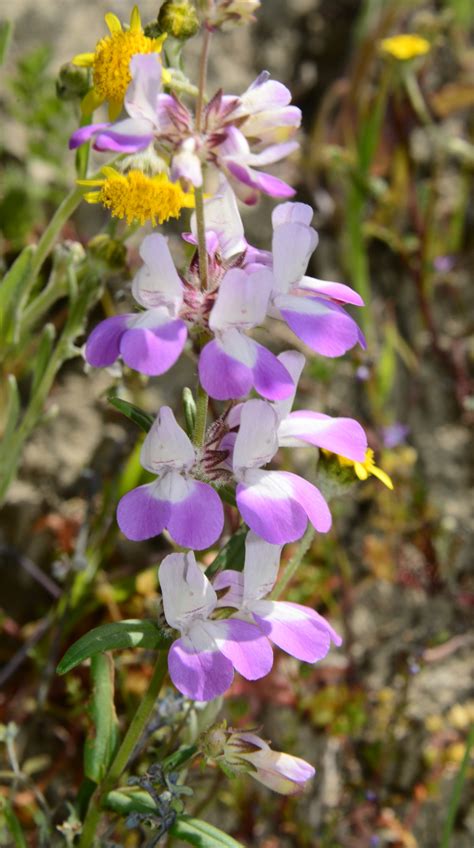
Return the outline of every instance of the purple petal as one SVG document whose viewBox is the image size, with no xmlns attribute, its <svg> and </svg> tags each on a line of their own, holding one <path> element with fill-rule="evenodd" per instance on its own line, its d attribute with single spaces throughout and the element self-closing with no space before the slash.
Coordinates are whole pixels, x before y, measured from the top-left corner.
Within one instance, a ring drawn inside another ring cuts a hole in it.
<svg viewBox="0 0 474 848">
<path fill-rule="evenodd" d="M 167 525 L 171 511 L 170 505 L 167 501 L 159 500 L 152 494 L 156 489 L 156 482 L 133 489 L 122 497 L 117 508 L 117 522 L 124 535 L 132 541 L 142 541 L 159 535 Z"/>
<path fill-rule="evenodd" d="M 179 545 L 197 550 L 203 550 L 214 544 L 222 533 L 224 522 L 224 515 L 222 503 L 219 496 L 208 484 L 194 480 L 188 481 L 188 495 L 180 501 L 171 503 L 170 517 L 167 526 L 171 536 Z"/>
<path fill-rule="evenodd" d="M 126 135 L 109 129 L 98 134 L 94 142 L 94 149 L 100 152 L 108 151 L 122 153 L 132 153 L 140 151 L 148 147 L 153 140 L 153 134 L 148 134 L 144 135 L 140 134 Z"/>
<path fill-rule="evenodd" d="M 305 511 L 308 518 L 318 532 L 326 532 L 330 529 L 332 522 L 331 514 L 327 503 L 319 489 L 308 481 L 301 477 L 290 472 L 272 472 L 280 477 L 280 483 L 283 484 L 283 477 L 286 482 L 291 487 L 294 498 Z"/>
<path fill-rule="evenodd" d="M 267 675 L 273 666 L 273 651 L 266 637 L 254 624 L 236 619 L 228 619 L 220 621 L 206 622 L 205 628 L 208 633 L 212 634 L 216 644 L 222 654 L 230 660 L 235 670 L 248 680 L 256 680 Z M 265 623 L 262 628 L 265 634 Z"/>
<path fill-rule="evenodd" d="M 269 174 L 259 172 L 235 161 L 226 159 L 225 163 L 228 170 L 233 177 L 253 189 L 265 192 L 271 196 L 276 197 L 288 198 L 294 196 L 295 190 L 282 180 Z"/>
<path fill-rule="evenodd" d="M 90 335 L 86 343 L 85 354 L 86 361 L 91 365 L 95 367 L 104 367 L 112 365 L 120 355 L 120 342 L 124 332 L 126 332 L 129 321 L 133 320 L 134 316 L 130 314 L 114 316 L 106 319 L 96 326 Z"/>
<path fill-rule="evenodd" d="M 187 338 L 187 328 L 183 321 L 178 319 L 156 327 L 132 327 L 124 333 L 120 343 L 120 352 L 124 361 L 128 366 L 141 373 L 151 376 L 161 375 L 170 369 L 180 356 Z"/>
<path fill-rule="evenodd" d="M 339 305 L 317 298 L 297 297 L 292 295 L 276 297 L 275 304 L 280 310 L 282 316 L 294 333 L 313 350 L 322 355 L 330 357 L 340 356 L 355 345 L 360 340 L 359 329 L 355 321 Z"/>
<path fill-rule="evenodd" d="M 74 149 L 89 141 L 94 135 L 102 130 L 106 129 L 111 125 L 107 123 L 97 123 L 81 127 L 72 134 L 69 141 L 69 148 Z"/>
<path fill-rule="evenodd" d="M 304 276 L 299 283 L 298 287 L 327 297 L 342 303 L 348 303 L 357 306 L 364 306 L 364 302 L 359 294 L 347 285 L 341 283 L 326 281 Z"/>
<path fill-rule="evenodd" d="M 256 534 L 272 544 L 283 544 L 300 539 L 307 527 L 307 516 L 303 507 L 291 496 L 288 486 L 282 486 L 278 478 L 279 472 L 265 472 L 259 471 L 253 473 L 253 484 L 249 485 L 240 483 L 237 488 L 236 498 L 238 507 L 244 520 Z"/>
<path fill-rule="evenodd" d="M 257 351 L 257 360 L 252 370 L 253 372 L 254 387 L 259 394 L 268 399 L 276 401 L 289 397 L 294 391 L 295 387 L 291 376 L 283 364 L 279 361 L 277 357 L 261 345 L 256 343 Z"/>
<path fill-rule="evenodd" d="M 318 620 L 313 618 L 312 611 L 302 606 L 285 602 L 260 601 L 253 606 L 252 612 L 256 622 L 261 626 L 266 628 L 265 633 L 272 642 L 287 653 L 302 661 L 313 663 L 324 658 L 329 651 L 333 630 L 321 616 Z"/>
<path fill-rule="evenodd" d="M 272 224 L 274 228 L 288 222 L 303 224 L 310 227 L 313 217 L 313 210 L 309 205 L 297 202 L 294 203 L 289 202 L 278 205 L 272 212 Z"/>
<path fill-rule="evenodd" d="M 295 442 L 302 441 L 341 455 L 359 462 L 364 462 L 367 445 L 367 440 L 364 430 L 358 422 L 349 418 L 335 418 L 319 413 L 308 410 L 301 410 L 289 414 L 280 424 L 278 434 L 280 446 L 294 446 Z"/>
<path fill-rule="evenodd" d="M 178 690 L 187 697 L 193 700 L 204 701 L 211 700 L 223 694 L 231 685 L 234 674 L 232 662 L 217 650 L 194 651 L 188 640 L 179 639 L 172 645 L 168 655 L 168 666 L 171 679 Z"/>
<path fill-rule="evenodd" d="M 219 400 L 225 400 L 243 397 L 248 394 L 253 384 L 252 372 L 248 366 L 234 358 L 227 355 L 215 340 L 208 343 L 201 352 L 199 362 L 199 377 L 204 390 L 213 398 Z"/>
</svg>

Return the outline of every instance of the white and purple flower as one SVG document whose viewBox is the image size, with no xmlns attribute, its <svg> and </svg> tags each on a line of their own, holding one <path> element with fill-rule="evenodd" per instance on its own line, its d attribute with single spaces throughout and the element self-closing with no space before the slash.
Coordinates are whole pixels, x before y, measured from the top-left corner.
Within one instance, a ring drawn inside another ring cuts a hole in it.
<svg viewBox="0 0 474 848">
<path fill-rule="evenodd" d="M 128 366 L 146 375 L 155 376 L 165 373 L 178 359 L 184 347 L 187 337 L 187 329 L 184 321 L 179 318 L 179 312 L 183 302 L 183 285 L 175 268 L 165 236 L 153 234 L 144 239 L 140 248 L 140 254 L 145 263 L 135 277 L 132 288 L 134 298 L 144 311 L 113 316 L 102 321 L 92 332 L 86 344 L 85 355 L 88 364 L 97 367 L 111 366 L 120 355 Z"/>
<path fill-rule="evenodd" d="M 165 617 L 170 626 L 180 631 L 181 637 L 174 642 L 169 652 L 168 663 L 170 677 L 177 689 L 187 697 L 200 701 L 211 700 L 223 694 L 231 685 L 235 670 L 248 680 L 259 679 L 270 672 L 273 661 L 273 654 L 268 641 L 256 625 L 235 619 L 223 619 L 211 620 L 210 616 L 217 606 L 217 596 L 215 590 L 198 565 L 192 552 L 186 554 L 171 554 L 164 559 L 159 568 L 159 577 Z"/>
<path fill-rule="evenodd" d="M 364 306 L 360 295 L 344 284 L 319 280 L 305 275 L 309 260 L 318 243 L 317 233 L 310 225 L 313 214 L 311 207 L 301 203 L 284 203 L 275 208 L 272 215 L 273 229 L 272 260 L 274 281 L 271 299 L 271 314 L 284 320 L 297 336 L 315 352 L 330 357 L 340 356 L 358 343 L 365 348 L 365 339 L 354 319 L 344 310 L 341 304 Z"/>
<path fill-rule="evenodd" d="M 193 471 L 197 470 L 198 457 L 195 449 L 187 435 L 177 423 L 170 407 L 162 407 L 152 427 L 146 437 L 141 452 L 141 463 L 144 468 L 157 475 L 157 480 L 134 489 L 122 497 L 117 508 L 118 525 L 126 537 L 134 541 L 140 541 L 159 535 L 165 528 L 178 545 L 199 550 L 204 549 L 215 543 L 222 531 L 224 522 L 223 508 L 220 498 L 211 486 L 194 478 Z"/>
<path fill-rule="evenodd" d="M 261 400 L 250 400 L 242 405 L 240 413 L 240 425 L 235 442 L 232 459 L 233 473 L 238 483 L 236 494 L 237 505 L 244 520 L 253 531 L 268 542 L 278 545 L 297 540 L 304 534 L 309 520 L 318 532 L 327 532 L 331 525 L 331 515 L 327 503 L 319 490 L 307 480 L 291 472 L 263 470 L 263 466 L 270 462 L 278 450 L 278 416 L 271 404 Z"/>
<path fill-rule="evenodd" d="M 219 594 L 218 607 L 233 607 L 237 609 L 234 618 L 248 620 L 255 623 L 269 640 L 295 658 L 312 664 L 327 656 L 332 641 L 339 647 L 343 641 L 323 617 L 310 608 L 296 603 L 270 600 L 265 598 L 273 588 L 277 579 L 282 545 L 270 545 L 250 531 L 247 536 L 244 570 L 240 572 L 233 570 L 226 570 L 219 573 L 213 581 L 213 587 Z"/>
</svg>

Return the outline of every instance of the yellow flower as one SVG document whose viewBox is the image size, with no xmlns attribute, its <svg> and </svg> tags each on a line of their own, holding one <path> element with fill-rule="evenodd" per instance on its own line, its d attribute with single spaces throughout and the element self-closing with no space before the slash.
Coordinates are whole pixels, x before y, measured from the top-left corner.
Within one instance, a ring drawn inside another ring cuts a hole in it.
<svg viewBox="0 0 474 848">
<path fill-rule="evenodd" d="M 383 52 L 390 55 L 396 59 L 402 61 L 406 61 L 427 54 L 431 47 L 430 43 L 424 38 L 415 34 L 401 34 L 383 39 L 380 43 L 380 47 Z"/>
<path fill-rule="evenodd" d="M 99 190 L 85 193 L 83 198 L 90 203 L 100 203 L 111 211 L 112 215 L 121 219 L 125 218 L 128 224 L 136 221 L 143 225 L 149 220 L 155 227 L 157 223 L 161 225 L 170 218 L 178 218 L 183 208 L 194 208 L 194 195 L 183 191 L 179 183 L 170 181 L 164 172 L 150 177 L 138 170 L 131 170 L 124 175 L 108 165 L 102 168 L 104 178 L 92 180 L 77 180 L 79 185 L 97 188 Z"/>
<path fill-rule="evenodd" d="M 338 455 L 337 456 L 340 466 L 353 466 L 355 473 L 360 480 L 366 480 L 370 474 L 376 477 L 386 486 L 393 491 L 393 484 L 391 479 L 388 474 L 376 466 L 374 459 L 374 452 L 372 449 L 368 448 L 366 452 L 364 461 L 363 463 L 354 461 L 342 456 Z"/>
<path fill-rule="evenodd" d="M 137 54 L 147 54 L 160 51 L 166 34 L 154 39 L 146 36 L 143 31 L 138 7 L 134 6 L 131 14 L 129 29 L 124 30 L 120 21 L 114 13 L 108 13 L 104 18 L 111 34 L 101 39 L 97 44 L 94 52 L 76 55 L 72 61 L 75 66 L 92 68 L 93 86 L 81 103 L 84 114 L 90 114 L 106 100 L 109 104 L 109 119 L 115 121 L 121 110 L 126 90 L 131 80 L 129 67 L 131 58 Z"/>
</svg>

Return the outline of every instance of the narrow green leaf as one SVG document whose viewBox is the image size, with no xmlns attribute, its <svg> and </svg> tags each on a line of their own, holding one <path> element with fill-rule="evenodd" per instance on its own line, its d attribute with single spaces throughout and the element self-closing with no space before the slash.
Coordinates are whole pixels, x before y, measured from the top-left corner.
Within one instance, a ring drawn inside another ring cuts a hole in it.
<svg viewBox="0 0 474 848">
<path fill-rule="evenodd" d="M 242 571 L 244 563 L 245 551 L 245 542 L 248 531 L 248 527 L 244 525 L 237 530 L 237 531 L 229 540 L 216 557 L 206 571 L 206 575 L 209 579 L 224 569 L 233 569 L 238 571 Z"/>
<path fill-rule="evenodd" d="M 14 812 L 10 803 L 5 799 L 1 801 L 0 808 L 0 812 L 2 812 L 6 825 L 8 831 L 12 837 L 15 848 L 27 848 L 27 843 L 20 823 Z"/>
<path fill-rule="evenodd" d="M 126 816 L 133 812 L 146 813 L 155 812 L 156 810 L 154 802 L 150 795 L 144 791 L 140 790 L 115 790 L 108 793 L 104 799 L 104 806 L 123 816 Z"/>
<path fill-rule="evenodd" d="M 170 834 L 198 848 L 243 848 L 242 844 L 207 822 L 187 816 L 180 816 L 170 830 Z"/>
<path fill-rule="evenodd" d="M 34 359 L 33 378 L 31 390 L 31 396 L 34 396 L 50 360 L 56 333 L 54 325 L 48 322 L 43 329 L 38 347 Z"/>
<path fill-rule="evenodd" d="M 11 21 L 4 20 L 0 22 L 0 66 L 4 63 L 7 55 L 10 43 L 13 30 L 13 25 Z"/>
<path fill-rule="evenodd" d="M 98 784 L 103 780 L 116 751 L 119 741 L 118 723 L 114 701 L 114 680 L 115 672 L 112 657 L 108 654 L 99 653 L 93 657 L 91 663 L 91 674 L 93 686 L 88 712 L 93 724 L 92 731 L 86 741 L 84 749 L 84 775 L 90 780 Z"/>
<path fill-rule="evenodd" d="M 196 404 L 191 389 L 188 387 L 184 387 L 182 395 L 183 406 L 186 429 L 188 435 L 191 439 L 195 430 L 196 418 Z"/>
<path fill-rule="evenodd" d="M 183 764 L 187 762 L 197 753 L 198 749 L 197 745 L 190 745 L 188 746 L 183 746 L 162 761 L 163 769 L 167 772 L 178 770 Z"/>
<path fill-rule="evenodd" d="M 20 410 L 20 400 L 17 382 L 15 376 L 11 374 L 7 376 L 8 388 L 8 394 L 7 407 L 5 419 L 5 425 L 2 437 L 2 455 L 8 448 L 9 442 L 17 426 Z"/>
<path fill-rule="evenodd" d="M 97 654 L 112 650 L 121 650 L 129 648 L 166 649 L 171 644 L 172 639 L 160 629 L 156 623 L 150 620 L 126 620 L 119 622 L 109 623 L 93 629 L 83 636 L 68 649 L 57 668 L 57 673 L 61 675 L 65 674 L 85 660 Z"/>
<path fill-rule="evenodd" d="M 131 420 L 145 432 L 149 432 L 155 418 L 135 405 L 115 396 L 109 396 L 108 401 L 121 413 Z"/>
<path fill-rule="evenodd" d="M 23 299 L 23 293 L 29 281 L 32 268 L 33 257 L 35 250 L 35 246 L 27 246 L 19 255 L 0 283 L 0 334 L 4 344 L 13 340 L 13 332 L 21 310 Z"/>
</svg>

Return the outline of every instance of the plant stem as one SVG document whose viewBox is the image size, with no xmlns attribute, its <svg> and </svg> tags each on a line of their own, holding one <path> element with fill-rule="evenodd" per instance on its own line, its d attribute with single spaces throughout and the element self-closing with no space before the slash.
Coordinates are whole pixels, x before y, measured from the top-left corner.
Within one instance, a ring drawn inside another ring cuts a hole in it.
<svg viewBox="0 0 474 848">
<path fill-rule="evenodd" d="M 210 30 L 205 28 L 203 36 L 203 41 L 200 59 L 199 69 L 198 90 L 196 105 L 196 109 L 195 124 L 197 133 L 201 132 L 202 126 L 202 120 L 205 96 L 206 80 L 211 34 Z"/>
<path fill-rule="evenodd" d="M 194 444 L 200 447 L 204 444 L 207 420 L 208 400 L 208 396 L 199 382 L 197 391 L 196 418 L 193 438 Z"/>
<path fill-rule="evenodd" d="M 48 255 L 51 251 L 58 235 L 64 225 L 80 203 L 83 197 L 83 189 L 77 187 L 70 192 L 64 199 L 56 211 L 38 243 L 37 248 L 32 263 L 30 287 L 35 279 Z"/>
<path fill-rule="evenodd" d="M 307 529 L 300 542 L 294 554 L 290 559 L 286 566 L 282 576 L 278 582 L 270 596 L 271 600 L 278 600 L 292 579 L 307 552 L 310 548 L 316 532 L 313 526 L 309 524 Z"/>
<path fill-rule="evenodd" d="M 101 802 L 103 797 L 110 792 L 119 779 L 126 767 L 130 757 L 148 722 L 165 678 L 167 671 L 167 651 L 160 651 L 158 657 L 148 689 L 138 708 L 120 747 L 104 779 L 92 797 L 84 823 L 78 848 L 90 848 L 93 844 L 101 814 Z"/>
<path fill-rule="evenodd" d="M 474 742 L 474 723 L 470 728 L 466 743 L 465 753 L 458 772 L 455 779 L 452 793 L 449 804 L 447 817 L 444 825 L 443 830 L 440 848 L 449 848 L 454 828 L 456 816 L 462 796 L 463 789 L 467 774 L 471 752 Z"/>
</svg>

